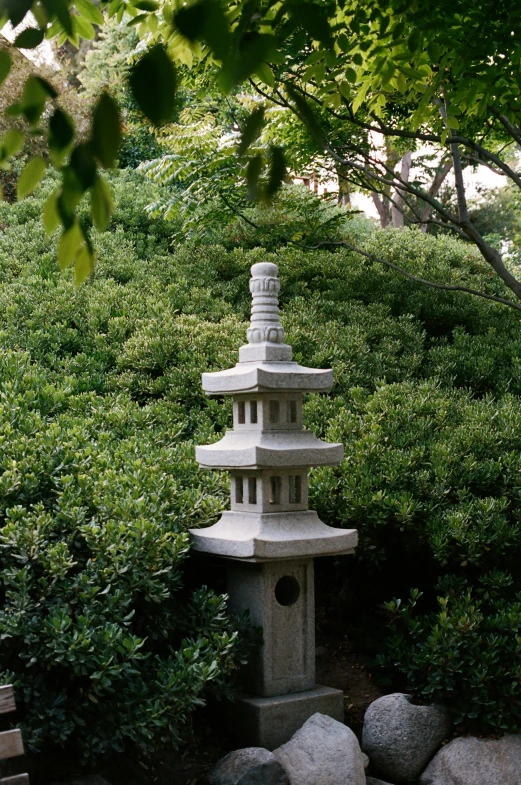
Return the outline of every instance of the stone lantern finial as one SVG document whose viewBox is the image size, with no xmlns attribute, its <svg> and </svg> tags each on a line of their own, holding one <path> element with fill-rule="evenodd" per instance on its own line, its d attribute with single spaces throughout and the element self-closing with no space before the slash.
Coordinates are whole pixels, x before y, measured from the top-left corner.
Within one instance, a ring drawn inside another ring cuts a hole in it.
<svg viewBox="0 0 521 785">
<path fill-rule="evenodd" d="M 239 353 L 240 362 L 287 362 L 291 360 L 292 354 L 291 346 L 284 344 L 284 331 L 280 322 L 278 300 L 280 285 L 277 266 L 272 263 L 258 263 L 252 266 L 249 288 L 252 295 L 251 320 L 247 333 L 248 344 L 240 348 Z"/>
</svg>

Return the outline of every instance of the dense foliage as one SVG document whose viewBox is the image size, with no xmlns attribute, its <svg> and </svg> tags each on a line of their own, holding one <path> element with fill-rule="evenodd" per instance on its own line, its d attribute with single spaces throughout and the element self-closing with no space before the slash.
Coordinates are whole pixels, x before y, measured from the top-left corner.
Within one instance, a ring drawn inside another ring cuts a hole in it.
<svg viewBox="0 0 521 785">
<path fill-rule="evenodd" d="M 209 244 L 176 244 L 173 224 L 147 217 L 144 207 L 156 198 L 155 186 L 129 170 L 113 178 L 116 206 L 109 233 L 99 236 L 100 260 L 93 277 L 80 289 L 54 266 L 54 241 L 46 239 L 39 220 L 42 198 L 55 184 L 46 182 L 42 195 L 0 209 L 1 398 L 0 671 L 16 685 L 27 742 L 32 749 L 49 741 L 77 743 L 88 756 L 134 741 L 147 750 L 164 742 L 177 743 L 209 685 L 221 690 L 241 655 L 236 632 L 242 625 L 226 618 L 224 599 L 204 588 L 205 575 L 190 589 L 183 574 L 188 552 L 187 528 L 213 522 L 227 502 L 226 476 L 197 471 L 193 445 L 217 439 L 230 422 L 230 403 L 206 399 L 200 388 L 200 372 L 233 365 L 249 316 L 248 269 L 253 262 L 272 258 L 281 268 L 283 323 L 297 360 L 316 367 L 333 367 L 336 381 L 331 396 L 309 396 L 305 421 L 318 435 L 345 443 L 346 459 L 338 469 L 312 471 L 311 502 L 328 523 L 360 529 L 360 546 L 345 575 L 354 596 L 380 603 L 401 597 L 404 603 L 387 606 L 395 627 L 383 665 L 404 673 L 404 684 L 420 698 L 446 701 L 462 721 L 476 720 L 482 729 L 520 728 L 520 717 L 510 708 L 521 697 L 514 666 L 519 639 L 505 631 L 519 628 L 521 581 L 517 567 L 521 551 L 519 434 L 521 341 L 517 314 L 490 302 L 421 287 L 348 250 L 305 252 L 289 245 L 272 254 L 263 247 L 233 248 L 237 225 L 223 226 Z M 384 233 L 357 219 L 336 228 L 375 255 L 384 255 L 433 279 L 476 285 L 493 293 L 496 287 L 475 251 L 458 241 L 405 230 Z M 307 199 L 290 201 L 290 188 L 284 210 L 309 216 Z M 411 588 L 422 592 L 414 609 L 405 604 Z"/>
</svg>

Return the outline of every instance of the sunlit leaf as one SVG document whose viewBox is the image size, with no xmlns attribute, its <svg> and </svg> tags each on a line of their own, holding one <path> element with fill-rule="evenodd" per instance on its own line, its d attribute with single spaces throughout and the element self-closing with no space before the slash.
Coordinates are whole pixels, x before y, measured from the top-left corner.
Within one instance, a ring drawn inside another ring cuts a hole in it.
<svg viewBox="0 0 521 785">
<path fill-rule="evenodd" d="M 108 226 L 113 209 L 113 201 L 109 186 L 101 177 L 97 177 L 94 185 L 91 190 L 91 216 L 95 227 L 100 231 L 104 231 Z"/>
<path fill-rule="evenodd" d="M 21 199 L 30 194 L 34 190 L 41 180 L 46 170 L 46 163 L 44 159 L 39 156 L 35 156 L 25 165 L 18 179 L 17 186 L 17 198 Z"/>
<path fill-rule="evenodd" d="M 58 191 L 53 191 L 45 202 L 42 214 L 42 220 L 46 234 L 49 236 L 57 229 L 61 222 L 58 210 Z"/>
<path fill-rule="evenodd" d="M 90 22 L 97 25 L 103 25 L 104 21 L 103 15 L 99 8 L 90 0 L 75 0 L 75 6 L 80 15 Z"/>
<path fill-rule="evenodd" d="M 83 283 L 84 283 L 91 274 L 94 268 L 95 257 L 92 250 L 91 250 L 86 243 L 80 249 L 75 260 L 75 284 L 78 286 Z"/>
<path fill-rule="evenodd" d="M 59 241 L 57 259 L 59 267 L 63 270 L 67 268 L 74 260 L 81 247 L 85 242 L 83 233 L 77 218 L 71 227 L 63 232 Z"/>
<path fill-rule="evenodd" d="M 6 159 L 15 155 L 22 149 L 24 142 L 24 135 L 19 129 L 12 129 L 6 133 L 1 142 L 2 158 L 2 162 L 6 160 Z"/>
</svg>

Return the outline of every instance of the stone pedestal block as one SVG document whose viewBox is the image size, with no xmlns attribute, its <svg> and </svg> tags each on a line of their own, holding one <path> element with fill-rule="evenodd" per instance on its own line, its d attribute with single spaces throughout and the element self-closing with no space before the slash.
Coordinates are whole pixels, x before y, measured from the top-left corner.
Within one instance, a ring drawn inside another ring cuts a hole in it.
<svg viewBox="0 0 521 785">
<path fill-rule="evenodd" d="M 293 694 L 261 698 L 239 695 L 234 703 L 229 705 L 226 710 L 227 719 L 233 729 L 239 744 L 257 746 L 272 750 L 286 743 L 301 726 L 314 714 L 318 712 L 344 722 L 343 693 L 339 690 L 318 685 L 313 689 Z"/>
<path fill-rule="evenodd" d="M 312 559 L 291 561 L 257 563 L 231 562 L 228 568 L 229 609 L 233 612 L 248 610 L 253 625 L 263 628 L 263 644 L 250 660 L 243 673 L 243 682 L 248 691 L 258 696 L 266 697 L 309 690 L 315 687 L 314 585 Z"/>
</svg>

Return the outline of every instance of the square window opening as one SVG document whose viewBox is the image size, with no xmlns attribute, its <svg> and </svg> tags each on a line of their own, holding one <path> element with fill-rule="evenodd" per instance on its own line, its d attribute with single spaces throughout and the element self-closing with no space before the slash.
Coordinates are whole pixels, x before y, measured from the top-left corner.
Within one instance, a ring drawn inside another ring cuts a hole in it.
<svg viewBox="0 0 521 785">
<path fill-rule="evenodd" d="M 235 477 L 235 502 L 238 504 L 243 504 L 244 500 L 244 485 L 242 477 Z"/>
<path fill-rule="evenodd" d="M 238 423 L 241 424 L 245 424 L 245 402 L 243 401 L 239 401 L 238 404 Z"/>
<path fill-rule="evenodd" d="M 257 401 L 255 400 L 250 402 L 250 423 L 255 424 L 257 424 L 258 420 L 258 410 Z"/>
<path fill-rule="evenodd" d="M 297 400 L 287 400 L 287 421 L 290 423 L 297 423 Z"/>
<path fill-rule="evenodd" d="M 281 486 L 282 484 L 280 476 L 274 476 L 270 478 L 270 494 L 269 503 L 279 505 L 281 502 Z"/>
<path fill-rule="evenodd" d="M 249 477 L 248 480 L 248 503 L 253 505 L 257 503 L 257 481 L 256 477 Z"/>
</svg>

